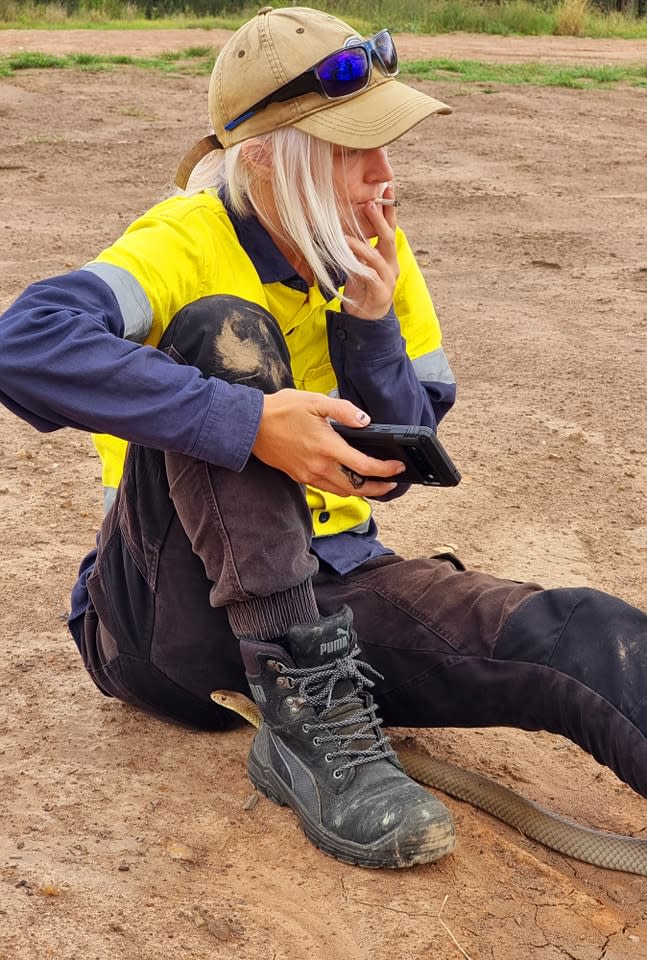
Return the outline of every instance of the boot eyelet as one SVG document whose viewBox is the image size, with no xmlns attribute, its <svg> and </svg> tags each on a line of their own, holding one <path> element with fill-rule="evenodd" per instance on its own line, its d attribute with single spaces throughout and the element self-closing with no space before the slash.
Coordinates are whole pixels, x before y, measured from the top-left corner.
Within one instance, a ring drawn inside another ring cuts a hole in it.
<svg viewBox="0 0 647 960">
<path fill-rule="evenodd" d="M 331 753 L 326 753 L 324 758 L 327 763 L 333 762 L 332 761 L 333 757 Z"/>
<path fill-rule="evenodd" d="M 337 780 L 338 780 L 342 779 L 343 775 L 343 771 L 339 769 L 335 769 L 332 774 L 333 778 Z"/>
<path fill-rule="evenodd" d="M 307 734 L 309 733 L 310 729 L 311 729 L 309 724 L 305 723 L 302 726 L 302 731 Z"/>
<path fill-rule="evenodd" d="M 319 746 L 321 743 L 321 738 L 317 736 L 315 736 L 312 741 L 314 746 Z"/>
</svg>

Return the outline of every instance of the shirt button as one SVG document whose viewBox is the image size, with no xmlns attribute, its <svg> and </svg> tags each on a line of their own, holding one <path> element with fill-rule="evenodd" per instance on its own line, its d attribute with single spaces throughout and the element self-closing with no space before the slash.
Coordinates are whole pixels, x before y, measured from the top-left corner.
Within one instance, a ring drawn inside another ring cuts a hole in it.
<svg viewBox="0 0 647 960">
<path fill-rule="evenodd" d="M 319 519 L 320 523 L 326 523 L 330 518 L 330 513 L 327 511 L 321 511 L 319 515 Z"/>
<path fill-rule="evenodd" d="M 336 331 L 336 337 L 339 341 L 344 342 L 349 338 L 346 330 L 338 328 Z"/>
</svg>

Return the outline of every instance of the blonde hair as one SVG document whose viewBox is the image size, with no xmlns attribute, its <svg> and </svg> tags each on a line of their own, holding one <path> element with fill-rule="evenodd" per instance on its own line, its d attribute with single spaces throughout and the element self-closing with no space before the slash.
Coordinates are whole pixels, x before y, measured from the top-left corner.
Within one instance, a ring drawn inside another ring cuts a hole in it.
<svg viewBox="0 0 647 960">
<path fill-rule="evenodd" d="M 347 241 L 340 214 L 343 205 L 346 217 L 351 210 L 351 230 L 358 238 L 363 236 L 347 195 L 340 196 L 335 189 L 333 173 L 334 146 L 292 127 L 286 127 L 255 138 L 253 142 L 259 152 L 271 155 L 271 183 L 274 201 L 285 240 L 309 266 L 321 291 L 332 297 L 340 297 L 338 289 L 339 274 L 368 276 L 372 273 L 353 253 Z M 255 214 L 261 222 L 267 222 L 266 212 L 257 198 L 253 186 L 256 175 L 253 163 L 245 161 L 244 144 L 238 144 L 224 150 L 211 153 L 195 168 L 185 193 L 192 194 L 208 188 L 225 189 L 231 209 L 240 217 Z"/>
</svg>

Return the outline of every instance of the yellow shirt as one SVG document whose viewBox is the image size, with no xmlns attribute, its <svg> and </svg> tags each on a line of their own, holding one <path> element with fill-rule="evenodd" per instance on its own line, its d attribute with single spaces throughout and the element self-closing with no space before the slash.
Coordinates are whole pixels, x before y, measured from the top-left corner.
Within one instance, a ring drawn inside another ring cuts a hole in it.
<svg viewBox="0 0 647 960">
<path fill-rule="evenodd" d="M 242 247 L 228 213 L 215 192 L 207 191 L 194 196 L 169 198 L 144 214 L 112 245 L 87 266 L 113 286 L 125 321 L 127 337 L 155 347 L 178 310 L 203 297 L 220 294 L 234 295 L 261 305 L 276 318 L 288 345 L 296 388 L 330 394 L 338 388 L 328 349 L 327 312 L 340 310 L 340 300 L 327 298 L 314 286 L 306 294 L 281 282 L 263 283 L 250 256 Z M 425 365 L 442 363 L 441 334 L 431 298 L 403 231 L 399 227 L 395 235 L 400 272 L 394 295 L 394 308 L 409 358 Z M 313 515 L 314 534 L 319 536 L 366 528 L 372 509 L 363 497 L 343 498 L 308 487 L 307 496 Z M 103 480 L 105 487 L 117 487 L 122 473 L 126 447 L 123 440 L 104 434 L 93 437 L 103 465 Z M 318 519 L 323 512 L 325 524 Z"/>
</svg>

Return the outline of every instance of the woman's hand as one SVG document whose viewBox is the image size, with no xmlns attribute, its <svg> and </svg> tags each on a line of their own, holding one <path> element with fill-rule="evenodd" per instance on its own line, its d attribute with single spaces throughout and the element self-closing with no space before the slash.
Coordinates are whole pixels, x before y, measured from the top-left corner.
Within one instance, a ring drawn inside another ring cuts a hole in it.
<svg viewBox="0 0 647 960">
<path fill-rule="evenodd" d="M 369 268 L 371 272 L 369 276 L 350 275 L 345 284 L 342 308 L 346 313 L 362 319 L 372 320 L 384 318 L 392 307 L 395 286 L 399 273 L 395 236 L 397 222 L 395 206 L 384 206 L 372 202 L 362 205 L 362 211 L 371 228 L 371 235 L 378 238 L 375 248 L 366 240 L 350 236 L 346 238 L 351 249 L 359 261 Z M 389 186 L 384 190 L 383 199 L 394 199 L 394 189 Z"/>
<path fill-rule="evenodd" d="M 370 421 L 369 416 L 349 401 L 331 398 L 322 394 L 283 388 L 276 393 L 265 395 L 263 412 L 252 452 L 257 458 L 271 466 L 284 472 L 294 480 L 342 496 L 357 494 L 368 497 L 384 496 L 397 485 L 391 482 L 352 480 L 349 471 L 359 477 L 368 476 L 391 477 L 404 470 L 404 465 L 398 460 L 383 461 L 366 456 L 346 443 L 331 427 L 328 418 L 352 427 L 366 426 Z"/>
</svg>

